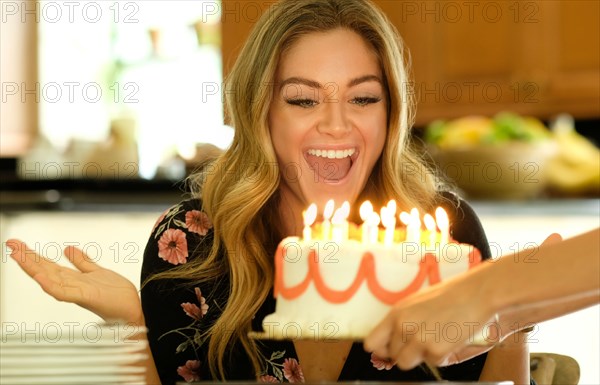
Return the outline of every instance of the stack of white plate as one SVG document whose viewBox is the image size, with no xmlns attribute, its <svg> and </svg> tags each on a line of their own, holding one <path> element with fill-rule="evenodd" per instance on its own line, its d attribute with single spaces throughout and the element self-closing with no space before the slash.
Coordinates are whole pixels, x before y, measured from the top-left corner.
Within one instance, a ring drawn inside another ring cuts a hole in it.
<svg viewBox="0 0 600 385">
<path fill-rule="evenodd" d="M 144 351 L 147 342 L 140 327 L 115 323 L 111 324 L 62 325 L 55 323 L 34 326 L 16 323 L 3 328 L 0 337 L 0 385 L 14 385 L 25 384 L 29 385 L 70 384 L 84 385 L 99 384 L 144 384 L 145 369 L 142 364 L 147 355 Z"/>
</svg>

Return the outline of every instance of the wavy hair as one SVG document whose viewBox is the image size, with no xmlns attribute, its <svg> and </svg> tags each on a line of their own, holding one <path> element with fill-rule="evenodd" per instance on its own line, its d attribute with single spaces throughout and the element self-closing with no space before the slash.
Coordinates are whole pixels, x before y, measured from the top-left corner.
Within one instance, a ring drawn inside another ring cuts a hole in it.
<svg viewBox="0 0 600 385">
<path fill-rule="evenodd" d="M 241 344 L 249 357 L 257 375 L 263 370 L 262 357 L 255 341 L 248 337 L 252 318 L 270 293 L 274 277 L 272 254 L 277 243 L 285 234 L 278 234 L 279 170 L 267 123 L 269 108 L 273 95 L 273 83 L 280 56 L 296 41 L 306 34 L 344 28 L 354 31 L 368 42 L 378 57 L 386 86 L 388 123 L 385 146 L 361 197 L 380 203 L 396 198 L 401 208 L 418 207 L 426 211 L 434 206 L 437 196 L 433 176 L 410 145 L 409 132 L 413 119 L 413 101 L 408 90 L 408 63 L 402 42 L 396 30 L 381 10 L 366 0 L 283 0 L 272 6 L 263 14 L 251 32 L 225 82 L 226 109 L 229 122 L 235 129 L 233 141 L 229 149 L 191 179 L 194 193 L 202 199 L 203 207 L 213 222 L 214 240 L 206 258 L 198 258 L 181 268 L 159 274 L 159 278 L 176 278 L 199 282 L 214 280 L 228 275 L 230 284 L 227 302 L 221 316 L 207 332 L 209 342 L 207 358 L 212 376 L 225 379 L 228 350 L 236 343 Z"/>
</svg>

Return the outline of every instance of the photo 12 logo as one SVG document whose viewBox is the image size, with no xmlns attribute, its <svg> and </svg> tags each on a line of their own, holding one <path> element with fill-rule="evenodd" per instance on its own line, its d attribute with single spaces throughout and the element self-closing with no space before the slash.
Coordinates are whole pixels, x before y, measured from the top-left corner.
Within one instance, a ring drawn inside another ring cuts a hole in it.
<svg viewBox="0 0 600 385">
<path fill-rule="evenodd" d="M 87 82 L 83 83 L 78 81 L 50 82 L 44 83 L 36 82 L 31 84 L 6 81 L 2 83 L 2 103 L 5 103 L 16 100 L 25 103 L 32 98 L 38 103 L 41 101 L 52 104 L 61 103 L 99 103 L 104 96 L 109 101 L 116 103 L 139 103 L 137 96 L 140 89 L 138 84 L 134 82 L 121 83 L 117 82 L 103 87 L 97 82 Z"/>
<path fill-rule="evenodd" d="M 50 262 L 57 263 L 62 260 L 71 258 L 63 252 L 68 247 L 75 247 L 79 249 L 84 253 L 86 260 L 95 263 L 103 263 L 103 259 L 116 263 L 127 263 L 136 264 L 141 261 L 140 252 L 144 250 L 142 245 L 132 241 L 122 243 L 116 242 L 104 247 L 100 243 L 93 241 L 85 242 L 69 241 L 63 242 L 32 242 L 28 243 L 28 249 L 24 250 L 17 249 L 14 251 L 5 243 L 2 258 L 2 263 L 8 263 L 8 255 L 22 255 L 22 259 L 32 259 L 37 262 L 43 258 Z"/>
<path fill-rule="evenodd" d="M 0 6 L 2 23 L 13 22 L 17 21 L 23 23 L 35 21 L 37 23 L 43 22 L 50 23 L 98 23 L 105 20 L 109 20 L 115 23 L 139 23 L 138 15 L 140 8 L 138 2 L 106 1 L 99 2 L 93 1 L 1 1 Z"/>
<path fill-rule="evenodd" d="M 476 22 L 495 23 L 506 21 L 517 23 L 535 23 L 539 22 L 540 7 L 538 3 L 533 1 L 501 1 L 402 1 L 398 3 L 402 23 L 418 21 L 424 23 L 456 23 L 463 22 L 472 23 Z"/>
<path fill-rule="evenodd" d="M 286 322 L 282 323 L 275 321 L 266 321 L 262 323 L 265 330 L 265 335 L 272 339 L 275 336 L 283 336 L 284 339 L 290 339 L 294 340 L 299 339 L 311 339 L 315 341 L 326 342 L 334 342 L 338 341 L 339 325 L 335 322 L 315 322 L 301 326 L 301 324 L 297 322 Z"/>
<path fill-rule="evenodd" d="M 476 103 L 481 101 L 487 103 L 498 103 L 504 101 L 511 101 L 515 103 L 524 103 L 528 104 L 540 102 L 540 86 L 536 83 L 531 81 L 515 82 L 500 82 L 492 81 L 488 82 L 472 81 L 448 81 L 446 82 L 434 82 L 430 83 L 420 82 L 406 82 L 403 85 L 409 95 L 414 96 L 419 103 L 432 102 L 438 103 L 442 102 L 447 103 Z"/>
<path fill-rule="evenodd" d="M 118 162 L 108 163 L 67 161 L 59 162 L 47 161 L 49 162 L 26 161 L 22 161 L 17 164 L 17 173 L 20 178 L 28 180 L 58 180 L 83 178 L 90 179 L 117 180 L 136 178 L 139 174 L 139 165 L 135 162 Z"/>
<path fill-rule="evenodd" d="M 0 341 L 4 344 L 12 343 L 23 344 L 54 344 L 65 343 L 69 344 L 82 343 L 86 343 L 93 344 L 102 342 L 109 343 L 114 343 L 125 342 L 134 343 L 139 341 L 138 335 L 145 329 L 132 323 L 109 322 L 105 323 L 89 322 L 85 323 L 77 322 L 65 321 L 63 322 L 2 322 L 0 332 Z"/>
</svg>

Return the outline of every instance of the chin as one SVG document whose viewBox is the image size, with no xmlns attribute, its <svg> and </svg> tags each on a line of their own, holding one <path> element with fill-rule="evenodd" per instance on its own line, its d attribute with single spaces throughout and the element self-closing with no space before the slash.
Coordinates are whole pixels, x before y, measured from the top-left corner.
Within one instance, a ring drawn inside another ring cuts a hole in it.
<svg viewBox="0 0 600 385">
<path fill-rule="evenodd" d="M 355 204 L 367 182 L 368 178 L 361 178 L 362 175 L 355 174 L 359 169 L 354 169 L 342 179 L 334 182 L 332 181 L 327 182 L 323 181 L 316 182 L 312 178 L 304 180 L 301 189 L 305 193 L 301 194 L 305 197 L 306 207 L 314 202 L 317 206 L 319 212 L 322 212 L 327 202 L 332 199 L 334 200 L 336 209 L 340 207 L 344 201 L 348 201 L 352 207 Z"/>
<path fill-rule="evenodd" d="M 315 203 L 320 213 L 323 210 L 327 202 L 332 199 L 334 200 L 336 209 L 340 207 L 344 201 L 348 201 L 352 206 L 359 195 L 356 192 L 348 191 L 348 186 L 328 186 L 328 188 L 323 191 L 308 197 L 308 204 Z M 320 186 L 316 188 L 322 188 Z"/>
</svg>

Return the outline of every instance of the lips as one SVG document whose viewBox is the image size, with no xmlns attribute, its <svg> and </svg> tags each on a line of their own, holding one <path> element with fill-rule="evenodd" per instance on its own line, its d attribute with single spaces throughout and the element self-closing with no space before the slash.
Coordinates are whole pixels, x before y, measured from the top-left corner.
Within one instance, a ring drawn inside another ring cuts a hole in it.
<svg viewBox="0 0 600 385">
<path fill-rule="evenodd" d="M 356 148 L 338 149 L 312 149 L 312 148 L 305 152 L 305 158 L 309 166 L 315 173 L 315 177 L 318 177 L 318 181 L 330 182 L 336 182 L 344 178 L 349 172 L 352 166 L 354 158 L 356 157 Z"/>
</svg>

